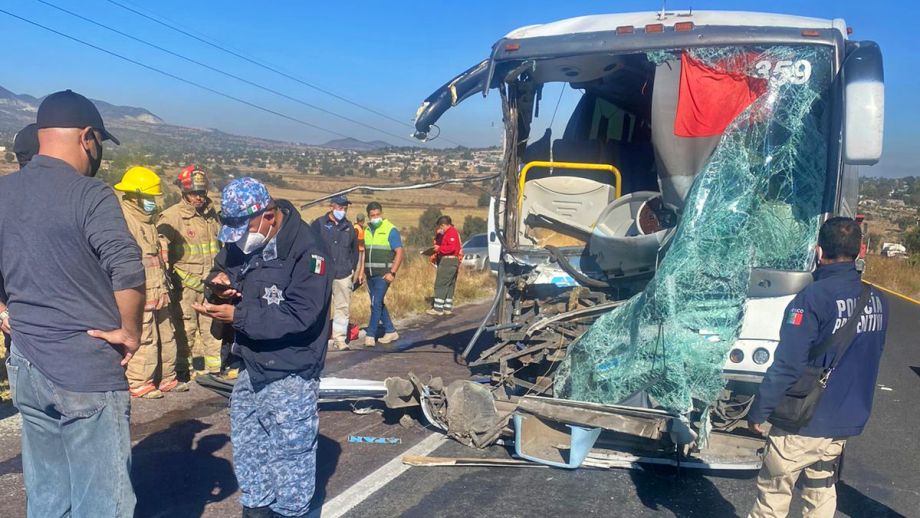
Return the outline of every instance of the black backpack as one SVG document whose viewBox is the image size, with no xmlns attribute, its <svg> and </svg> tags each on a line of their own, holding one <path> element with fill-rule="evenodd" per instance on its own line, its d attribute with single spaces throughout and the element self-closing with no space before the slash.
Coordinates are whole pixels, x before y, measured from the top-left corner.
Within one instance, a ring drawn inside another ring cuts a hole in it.
<svg viewBox="0 0 920 518">
<path fill-rule="evenodd" d="M 864 286 L 851 315 L 843 327 L 828 337 L 809 352 L 808 363 L 801 377 L 786 393 L 783 399 L 768 419 L 773 425 L 789 432 L 796 433 L 810 422 L 827 385 L 828 381 L 834 370 L 850 346 L 855 340 L 857 326 L 870 298 L 870 287 Z M 836 351 L 831 364 L 826 367 L 814 366 L 813 362 L 828 351 Z"/>
</svg>

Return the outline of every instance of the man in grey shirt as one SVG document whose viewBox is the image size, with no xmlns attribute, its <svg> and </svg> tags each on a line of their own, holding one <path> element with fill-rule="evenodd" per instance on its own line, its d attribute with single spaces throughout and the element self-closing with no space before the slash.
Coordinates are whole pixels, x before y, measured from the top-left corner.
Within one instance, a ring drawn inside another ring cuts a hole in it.
<svg viewBox="0 0 920 518">
<path fill-rule="evenodd" d="M 119 203 L 112 189 L 94 178 L 102 158 L 102 140 L 118 141 L 107 132 L 97 109 L 87 98 L 68 90 L 50 95 L 40 105 L 37 116 L 40 151 L 21 171 L 0 178 L 0 292 L 4 293 L 8 307 L 0 306 L 0 324 L 11 331 L 12 345 L 7 363 L 13 399 L 22 416 L 22 462 L 30 516 L 133 517 L 135 498 L 130 479 L 129 397 L 123 367 L 137 349 L 144 301 L 144 272 L 139 248 L 128 231 Z"/>
</svg>

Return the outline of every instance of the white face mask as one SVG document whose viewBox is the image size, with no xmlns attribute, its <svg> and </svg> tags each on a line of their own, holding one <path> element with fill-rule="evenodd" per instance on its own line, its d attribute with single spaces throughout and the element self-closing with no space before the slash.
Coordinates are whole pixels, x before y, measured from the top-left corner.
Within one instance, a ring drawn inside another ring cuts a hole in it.
<svg viewBox="0 0 920 518">
<path fill-rule="evenodd" d="M 267 236 L 259 232 L 258 230 L 261 230 L 262 222 L 260 221 L 259 228 L 256 232 L 247 231 L 247 233 L 236 243 L 243 253 L 247 255 L 253 253 L 263 247 L 267 241 Z"/>
<path fill-rule="evenodd" d="M 371 218 L 369 221 L 370 225 L 375 227 L 379 226 L 382 222 L 382 217 L 377 217 L 375 218 Z"/>
<path fill-rule="evenodd" d="M 157 207 L 155 200 L 146 199 L 142 199 L 142 210 L 146 213 L 151 214 L 156 211 Z"/>
</svg>

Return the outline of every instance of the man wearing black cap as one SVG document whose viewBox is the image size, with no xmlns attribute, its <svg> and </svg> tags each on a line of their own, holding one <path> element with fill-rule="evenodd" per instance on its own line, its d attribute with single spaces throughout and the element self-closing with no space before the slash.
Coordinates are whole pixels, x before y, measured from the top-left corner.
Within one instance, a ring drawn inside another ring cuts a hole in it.
<svg viewBox="0 0 920 518">
<path fill-rule="evenodd" d="M 31 123 L 23 128 L 15 135 L 14 139 L 13 150 L 20 168 L 24 167 L 39 151 L 39 146 L 36 123 Z"/>
<path fill-rule="evenodd" d="M 346 217 L 347 210 L 350 203 L 345 195 L 338 195 L 332 198 L 329 211 L 324 215 L 316 219 L 312 224 L 314 231 L 324 240 L 331 256 L 331 265 L 333 277 L 332 290 L 333 322 L 332 328 L 333 348 L 340 350 L 347 349 L 347 335 L 349 320 L 349 309 L 353 285 L 363 283 L 363 265 L 360 261 L 357 236 L 354 226 Z"/>
<path fill-rule="evenodd" d="M 29 516 L 132 517 L 136 500 L 129 476 L 131 456 L 129 430 L 130 403 L 124 369 L 138 346 L 145 295 L 145 276 L 139 248 L 127 228 L 119 202 L 111 188 L 93 178 L 102 159 L 102 140 L 118 142 L 105 128 L 100 114 L 89 99 L 68 90 L 50 95 L 40 105 L 36 120 L 41 151 L 20 171 L 0 178 L 0 243 L 16 245 L 0 247 L 0 290 L 8 294 L 8 308 L 2 324 L 12 330 L 12 348 L 7 362 L 13 402 L 22 415 L 22 462 Z"/>
<path fill-rule="evenodd" d="M 39 148 L 37 133 L 37 127 L 35 123 L 31 123 L 19 131 L 14 137 L 14 141 L 13 150 L 20 168 L 24 167 L 38 152 Z M 9 312 L 6 308 L 7 298 L 6 294 L 2 291 L 2 282 L 0 282 L 0 332 L 7 347 L 7 353 L 9 353 L 9 345 L 11 342 L 11 338 L 9 334 L 8 319 Z"/>
</svg>

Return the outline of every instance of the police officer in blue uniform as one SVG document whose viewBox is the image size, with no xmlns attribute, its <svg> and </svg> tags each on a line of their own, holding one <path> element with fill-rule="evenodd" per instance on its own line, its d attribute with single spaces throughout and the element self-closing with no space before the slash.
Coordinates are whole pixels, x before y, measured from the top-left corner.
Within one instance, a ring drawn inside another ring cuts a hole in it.
<svg viewBox="0 0 920 518">
<path fill-rule="evenodd" d="M 802 492 L 805 517 L 833 517 L 836 506 L 835 482 L 839 477 L 840 461 L 847 438 L 860 435 L 870 415 L 888 321 L 888 303 L 881 293 L 872 288 L 863 309 L 857 307 L 863 287 L 855 262 L 860 252 L 862 235 L 858 224 L 850 218 L 835 217 L 825 222 L 820 229 L 817 251 L 819 265 L 814 274 L 814 283 L 802 290 L 788 305 L 782 324 L 774 361 L 766 373 L 748 417 L 749 427 L 758 434 L 766 431 L 763 424 L 774 416 L 762 468 L 758 478 L 758 497 L 749 517 L 787 516 L 794 486 L 803 471 Z M 810 421 L 796 430 L 785 429 L 774 413 L 788 392 L 801 378 L 809 365 L 826 369 L 832 365 L 835 350 L 844 351 L 832 371 Z M 839 332 L 850 318 L 858 318 L 854 337 L 846 349 L 833 347 L 810 363 L 809 352 L 834 333 Z"/>
<path fill-rule="evenodd" d="M 288 200 L 272 200 L 263 184 L 249 177 L 234 180 L 222 192 L 222 227 L 218 238 L 227 244 L 217 256 L 207 284 L 213 296 L 223 303 L 198 305 L 195 309 L 219 321 L 231 324 L 235 332 L 233 352 L 241 357 L 245 368 L 235 384 L 231 399 L 231 438 L 234 452 L 234 469 L 240 487 L 243 517 L 301 516 L 306 514 L 314 492 L 318 425 L 317 403 L 320 373 L 323 367 L 330 328 L 329 311 L 332 278 L 326 271 L 328 254 L 324 244 Z"/>
</svg>

